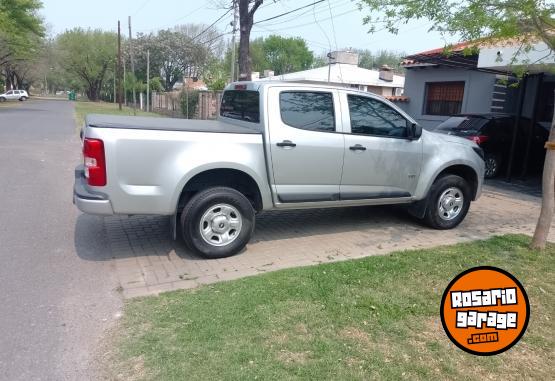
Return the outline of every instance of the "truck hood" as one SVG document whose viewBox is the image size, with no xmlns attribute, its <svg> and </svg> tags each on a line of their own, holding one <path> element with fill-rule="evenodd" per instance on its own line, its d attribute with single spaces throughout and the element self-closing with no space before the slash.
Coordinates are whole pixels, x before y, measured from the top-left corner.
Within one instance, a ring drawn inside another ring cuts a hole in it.
<svg viewBox="0 0 555 381">
<path fill-rule="evenodd" d="M 449 135 L 447 134 L 430 131 L 425 131 L 431 136 L 432 136 L 435 140 L 443 142 L 459 144 L 464 145 L 470 147 L 475 147 L 478 145 L 472 141 L 468 139 L 454 135 Z"/>
</svg>

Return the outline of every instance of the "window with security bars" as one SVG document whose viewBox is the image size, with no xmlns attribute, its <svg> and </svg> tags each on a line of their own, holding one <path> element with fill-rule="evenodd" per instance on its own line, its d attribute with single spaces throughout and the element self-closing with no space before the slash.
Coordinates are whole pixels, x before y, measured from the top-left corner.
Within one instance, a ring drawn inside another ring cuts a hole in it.
<svg viewBox="0 0 555 381">
<path fill-rule="evenodd" d="M 459 81 L 455 82 L 434 82 L 426 83 L 425 115 L 442 115 L 446 116 L 460 113 L 464 94 L 465 81 Z"/>
</svg>

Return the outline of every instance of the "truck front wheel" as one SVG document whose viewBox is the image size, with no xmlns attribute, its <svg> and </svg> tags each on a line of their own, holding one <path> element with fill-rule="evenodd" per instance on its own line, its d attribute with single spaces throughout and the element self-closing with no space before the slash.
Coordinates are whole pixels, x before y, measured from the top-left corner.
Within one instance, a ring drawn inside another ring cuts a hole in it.
<svg viewBox="0 0 555 381">
<path fill-rule="evenodd" d="M 436 180 L 430 190 L 427 208 L 424 220 L 428 225 L 436 229 L 450 229 L 455 227 L 461 223 L 467 214 L 470 204 L 471 193 L 469 185 L 466 180 L 459 176 L 455 175 L 446 175 Z"/>
<path fill-rule="evenodd" d="M 207 258 L 221 258 L 233 255 L 241 251 L 249 241 L 255 226 L 255 212 L 249 200 L 242 194 L 234 189 L 225 187 L 214 187 L 199 192 L 192 197 L 185 207 L 181 215 L 181 231 L 184 240 L 190 248 Z"/>
</svg>

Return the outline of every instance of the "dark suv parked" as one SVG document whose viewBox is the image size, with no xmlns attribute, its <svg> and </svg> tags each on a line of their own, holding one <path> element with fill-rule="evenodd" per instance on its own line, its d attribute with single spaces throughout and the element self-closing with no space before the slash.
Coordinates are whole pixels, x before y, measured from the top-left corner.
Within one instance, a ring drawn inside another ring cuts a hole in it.
<svg viewBox="0 0 555 381">
<path fill-rule="evenodd" d="M 485 178 L 493 178 L 500 173 L 501 169 L 505 167 L 508 161 L 511 146 L 515 117 L 508 114 L 491 113 L 489 114 L 466 114 L 454 115 L 437 126 L 434 130 L 436 132 L 465 137 L 477 143 L 485 151 Z M 545 154 L 544 145 L 550 132 L 540 124 L 535 124 L 533 131 L 528 168 L 535 173 L 541 171 Z M 513 166 L 515 170 L 522 169 L 530 130 L 531 119 L 522 118 L 517 133 L 515 155 Z"/>
</svg>

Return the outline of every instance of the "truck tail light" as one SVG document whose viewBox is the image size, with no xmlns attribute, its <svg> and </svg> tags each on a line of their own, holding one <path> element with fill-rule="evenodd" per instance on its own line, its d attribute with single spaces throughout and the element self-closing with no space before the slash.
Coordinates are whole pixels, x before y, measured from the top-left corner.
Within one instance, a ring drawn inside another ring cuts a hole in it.
<svg viewBox="0 0 555 381">
<path fill-rule="evenodd" d="M 107 183 L 106 169 L 104 145 L 102 140 L 96 139 L 84 138 L 83 152 L 85 172 L 85 176 L 88 180 L 88 184 L 92 186 L 105 186 Z"/>
<path fill-rule="evenodd" d="M 489 137 L 484 135 L 480 135 L 478 136 L 468 136 L 467 139 L 471 140 L 477 144 L 479 145 L 489 140 Z"/>
</svg>

